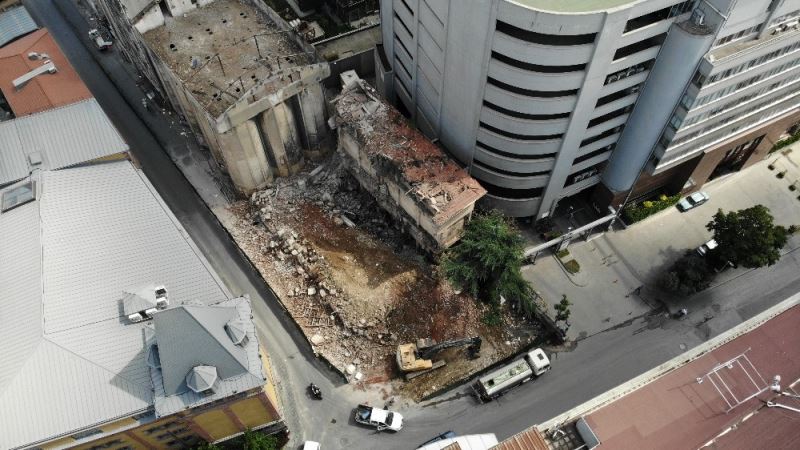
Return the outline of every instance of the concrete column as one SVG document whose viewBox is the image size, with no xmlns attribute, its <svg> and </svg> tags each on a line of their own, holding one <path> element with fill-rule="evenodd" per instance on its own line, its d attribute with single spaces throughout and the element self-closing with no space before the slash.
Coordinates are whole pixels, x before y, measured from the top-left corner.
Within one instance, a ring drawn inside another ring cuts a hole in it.
<svg viewBox="0 0 800 450">
<path fill-rule="evenodd" d="M 290 161 L 284 144 L 284 140 L 281 134 L 278 114 L 276 114 L 277 107 L 265 111 L 258 116 L 263 134 L 263 139 L 269 144 L 265 149 L 269 154 L 272 165 L 279 176 L 288 176 L 290 173 Z"/>
<path fill-rule="evenodd" d="M 272 175 L 257 126 L 251 119 L 239 125 L 229 132 L 218 135 L 224 161 L 233 182 L 239 190 L 246 192 L 261 188 L 272 180 Z"/>
<path fill-rule="evenodd" d="M 598 34 L 593 54 L 586 71 L 586 76 L 578 94 L 578 99 L 573 111 L 572 116 L 558 153 L 557 158 L 537 213 L 536 218 L 542 217 L 547 213 L 551 213 L 556 201 L 561 198 L 564 186 L 582 141 L 586 136 L 586 131 L 597 100 L 597 94 L 603 87 L 609 66 L 612 62 L 618 43 L 617 38 L 622 35 L 628 18 L 628 11 L 624 10 L 609 13 L 606 15 L 601 29 Z"/>
<path fill-rule="evenodd" d="M 714 39 L 714 34 L 700 34 L 688 31 L 679 25 L 673 25 L 663 45 L 656 62 L 630 116 L 602 177 L 603 184 L 612 192 L 622 192 L 631 189 L 637 177 L 659 139 L 676 106 L 682 97 L 700 61 L 709 49 Z"/>
<path fill-rule="evenodd" d="M 309 147 L 313 147 L 319 144 L 327 134 L 327 126 L 325 114 L 324 97 L 321 84 L 317 83 L 309 86 L 300 93 L 298 97 L 301 115 L 297 120 L 302 120 L 306 136 Z"/>
</svg>

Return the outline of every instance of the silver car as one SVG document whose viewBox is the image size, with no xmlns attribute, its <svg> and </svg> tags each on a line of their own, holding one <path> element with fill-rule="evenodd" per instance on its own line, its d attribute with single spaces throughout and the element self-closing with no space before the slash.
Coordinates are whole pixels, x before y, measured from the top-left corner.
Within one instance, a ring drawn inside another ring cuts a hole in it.
<svg viewBox="0 0 800 450">
<path fill-rule="evenodd" d="M 710 198 L 706 192 L 702 191 L 698 191 L 678 202 L 677 207 L 680 211 L 684 212 L 694 208 L 701 205 L 709 200 Z"/>
</svg>

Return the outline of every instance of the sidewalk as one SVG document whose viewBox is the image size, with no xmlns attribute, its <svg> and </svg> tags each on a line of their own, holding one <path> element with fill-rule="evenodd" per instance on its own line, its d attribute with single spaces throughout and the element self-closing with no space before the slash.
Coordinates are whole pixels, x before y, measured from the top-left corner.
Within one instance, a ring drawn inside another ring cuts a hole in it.
<svg viewBox="0 0 800 450">
<path fill-rule="evenodd" d="M 705 227 L 717 210 L 731 211 L 762 204 L 769 207 L 778 225 L 800 224 L 800 189 L 790 192 L 789 185 L 800 177 L 800 142 L 782 150 L 792 150 L 787 156 L 778 153 L 746 170 L 711 182 L 702 189 L 710 195 L 709 202 L 685 213 L 670 208 L 624 230 L 606 233 L 587 242 L 576 242 L 569 246 L 570 256 L 580 263 L 581 269 L 577 275 L 569 275 L 552 255 L 541 255 L 535 265 L 523 267 L 523 275 L 552 307 L 565 293 L 572 304 L 568 339 L 578 340 L 627 322 L 631 318 L 653 314 L 661 305 L 672 311 L 690 304 L 694 310 L 706 310 L 709 317 L 715 316 L 721 302 L 716 296 L 714 289 L 751 273 L 751 269 L 730 269 L 718 275 L 710 288 L 689 298 L 676 298 L 658 289 L 658 280 L 666 268 L 687 251 L 692 251 L 712 237 Z M 800 247 L 800 234 L 794 234 L 782 252 L 787 254 Z M 784 169 L 787 173 L 781 180 L 775 176 Z M 767 165 L 775 161 L 775 170 L 769 170 Z M 770 271 L 765 268 L 755 270 Z"/>
</svg>

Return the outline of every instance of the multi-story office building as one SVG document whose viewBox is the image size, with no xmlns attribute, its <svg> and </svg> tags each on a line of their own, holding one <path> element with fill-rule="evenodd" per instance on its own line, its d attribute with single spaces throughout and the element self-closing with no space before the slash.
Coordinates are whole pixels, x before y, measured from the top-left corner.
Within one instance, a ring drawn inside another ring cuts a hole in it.
<svg viewBox="0 0 800 450">
<path fill-rule="evenodd" d="M 774 127 L 769 138 L 730 139 L 756 127 L 769 126 L 791 109 L 792 77 L 797 0 L 689 0 L 501 0 L 470 2 L 415 0 L 383 0 L 382 4 L 383 42 L 376 55 L 378 88 L 408 114 L 422 131 L 437 138 L 488 189 L 487 204 L 511 215 L 543 217 L 552 213 L 559 200 L 598 185 L 597 203 L 620 204 L 636 182 L 639 195 L 667 187 L 675 191 L 702 184 L 722 161 L 723 167 L 742 167 L 742 158 L 753 162 L 769 144 L 788 128 L 788 121 Z M 713 158 L 697 158 L 719 147 Z M 733 147 L 719 145 L 730 141 Z"/>
<path fill-rule="evenodd" d="M 422 131 L 437 138 L 489 191 L 484 201 L 512 216 L 545 216 L 551 213 L 560 199 L 597 185 L 616 143 L 673 23 L 688 18 L 695 1 L 671 0 L 628 1 L 622 0 L 497 0 L 476 2 L 417 0 L 383 0 L 382 5 L 383 45 L 379 50 L 378 64 L 387 66 L 378 76 L 378 87 L 410 115 Z"/>
<path fill-rule="evenodd" d="M 677 192 L 697 189 L 708 180 L 743 168 L 761 159 L 784 133 L 796 131 L 800 117 L 800 0 L 706 0 L 698 3 L 691 20 L 672 28 L 650 76 L 602 179 L 607 189 L 598 196 L 615 205 L 660 191 Z"/>
</svg>

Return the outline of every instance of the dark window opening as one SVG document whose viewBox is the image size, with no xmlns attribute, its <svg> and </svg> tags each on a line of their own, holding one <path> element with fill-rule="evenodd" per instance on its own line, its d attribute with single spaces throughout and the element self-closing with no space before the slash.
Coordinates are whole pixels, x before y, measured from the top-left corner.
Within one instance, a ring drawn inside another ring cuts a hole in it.
<svg viewBox="0 0 800 450">
<path fill-rule="evenodd" d="M 530 90 L 521 88 L 507 84 L 490 77 L 487 78 L 487 83 L 508 91 L 531 97 L 548 98 L 564 97 L 578 94 L 578 89 L 558 91 L 546 91 Z"/>
<path fill-rule="evenodd" d="M 542 121 L 569 118 L 570 113 L 544 114 L 530 114 L 522 113 L 504 108 L 484 100 L 483 105 L 495 111 L 512 117 L 529 120 L 540 120 Z"/>
<path fill-rule="evenodd" d="M 654 63 L 655 59 L 652 59 L 647 61 L 621 70 L 608 75 L 604 81 L 604 85 L 623 80 L 631 76 L 636 75 L 650 69 Z"/>
<path fill-rule="evenodd" d="M 507 137 L 514 139 L 526 141 L 542 141 L 558 139 L 562 138 L 564 134 L 544 135 L 522 135 L 505 131 L 487 124 L 483 122 L 479 122 L 480 126 L 487 130 L 501 135 Z"/>
<path fill-rule="evenodd" d="M 602 162 L 568 176 L 563 187 L 567 187 L 580 182 L 599 174 L 606 165 L 606 161 Z"/>
<path fill-rule="evenodd" d="M 636 85 L 629 88 L 618 91 L 600 98 L 598 100 L 595 107 L 599 107 L 614 101 L 628 96 L 639 92 L 640 85 Z"/>
<path fill-rule="evenodd" d="M 662 33 L 662 34 L 655 36 L 649 38 L 626 46 L 618 49 L 615 53 L 613 59 L 616 60 L 626 57 L 644 50 L 661 45 L 666 37 L 666 33 Z"/>
<path fill-rule="evenodd" d="M 394 17 L 401 25 L 406 31 L 410 37 L 411 36 L 413 39 L 414 34 L 412 33 L 408 27 L 400 17 L 395 12 Z"/>
<path fill-rule="evenodd" d="M 395 55 L 395 60 L 406 74 L 410 80 L 413 80 L 413 78 L 411 74 L 402 61 L 396 56 Z"/>
<path fill-rule="evenodd" d="M 584 147 L 590 144 L 613 135 L 622 131 L 623 126 L 619 126 L 606 131 L 590 138 L 586 139 L 581 142 L 580 147 Z"/>
<path fill-rule="evenodd" d="M 541 197 L 544 188 L 520 189 L 512 189 L 498 186 L 479 180 L 479 182 L 487 191 L 491 195 L 498 197 L 510 199 L 529 199 Z"/>
<path fill-rule="evenodd" d="M 546 175 L 550 173 L 550 171 L 545 171 L 525 173 L 516 172 L 504 170 L 497 168 L 491 167 L 480 162 L 481 161 L 473 160 L 473 165 L 493 172 L 510 176 L 521 177 L 530 177 L 537 176 Z"/>
<path fill-rule="evenodd" d="M 626 33 L 637 29 L 642 28 L 660 21 L 668 19 L 687 12 L 693 7 L 694 0 L 689 0 L 682 3 L 661 9 L 642 16 L 637 17 L 629 20 L 626 24 L 624 31 Z"/>
<path fill-rule="evenodd" d="M 593 119 L 588 123 L 588 129 L 607 121 L 623 115 L 629 113 L 633 106 L 626 106 Z"/>
<path fill-rule="evenodd" d="M 496 30 L 503 33 L 518 39 L 533 43 L 556 46 L 569 46 L 589 44 L 594 42 L 596 33 L 573 35 L 554 35 L 538 33 L 522 29 L 507 23 L 500 21 L 496 21 Z"/>
<path fill-rule="evenodd" d="M 408 3 L 404 0 L 401 0 L 401 1 L 410 15 L 413 17 L 415 15 L 413 10 L 409 7 Z"/>
<path fill-rule="evenodd" d="M 586 64 L 571 65 L 562 66 L 556 65 L 541 65 L 529 63 L 517 60 L 494 51 L 492 51 L 491 56 L 495 59 L 511 66 L 524 70 L 542 73 L 567 73 L 585 70 Z"/>
<path fill-rule="evenodd" d="M 409 57 L 409 58 L 413 59 L 412 55 L 408 49 L 397 34 L 395 32 L 394 36 L 397 43 L 398 42 L 401 46 L 406 52 Z"/>
<path fill-rule="evenodd" d="M 615 148 L 616 144 L 612 144 L 597 150 L 591 152 L 576 158 L 573 162 L 573 165 L 576 165 L 595 157 L 610 151 Z"/>
<path fill-rule="evenodd" d="M 537 160 L 552 159 L 557 153 L 540 154 L 532 155 L 518 154 L 506 152 L 502 151 L 491 146 L 485 144 L 477 140 L 476 146 L 481 148 L 492 153 L 502 156 L 515 159 L 524 160 Z"/>
</svg>

